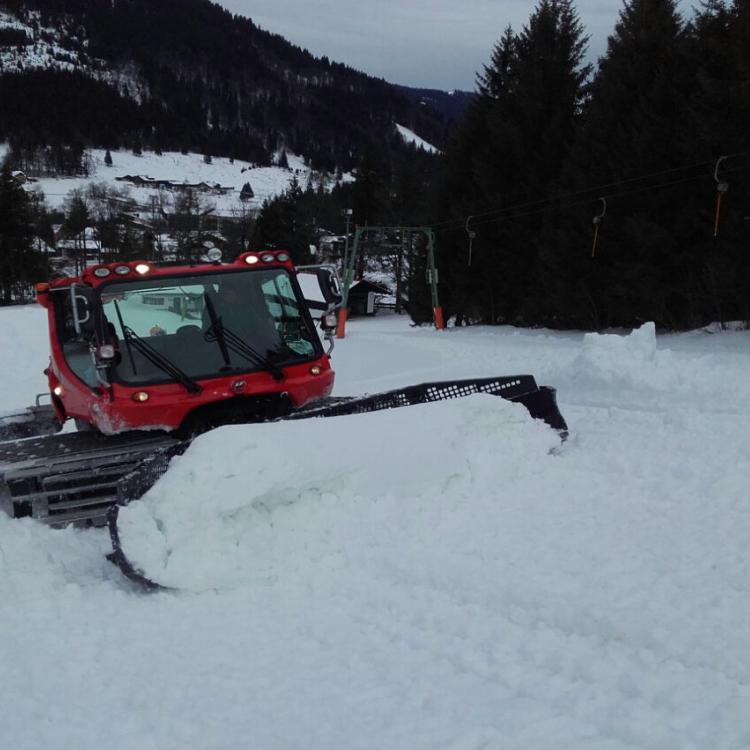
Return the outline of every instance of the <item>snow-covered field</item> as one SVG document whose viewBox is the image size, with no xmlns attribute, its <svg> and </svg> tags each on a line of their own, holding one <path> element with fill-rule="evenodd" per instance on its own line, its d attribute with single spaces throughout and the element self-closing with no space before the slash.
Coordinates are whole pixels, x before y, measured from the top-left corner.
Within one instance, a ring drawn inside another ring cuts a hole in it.
<svg viewBox="0 0 750 750">
<path fill-rule="evenodd" d="M 180 592 L 145 595 L 103 559 L 109 545 L 104 531 L 57 531 L 0 517 L 0 671 L 4 693 L 0 745 L 15 750 L 225 748 L 524 750 L 571 748 L 737 749 L 750 747 L 750 481 L 747 420 L 750 415 L 750 332 L 696 333 L 655 337 L 651 326 L 626 337 L 478 328 L 442 332 L 410 328 L 404 318 L 351 320 L 347 337 L 334 349 L 338 394 L 362 393 L 440 378 L 528 373 L 559 389 L 559 403 L 572 431 L 565 445 L 518 407 L 487 397 L 334 420 L 225 428 L 201 437 L 133 513 L 160 512 L 168 522 L 148 551 Z M 41 387 L 46 345 L 42 310 L 0 309 L 0 342 L 7 353 L 0 378 L 0 412 L 28 402 Z M 182 525 L 177 505 L 204 519 Z"/>
<path fill-rule="evenodd" d="M 50 207 L 61 208 L 72 190 L 85 190 L 88 185 L 104 183 L 111 188 L 128 191 L 129 195 L 138 205 L 149 208 L 153 196 L 159 197 L 158 187 L 140 186 L 116 180 L 127 175 L 192 184 L 203 182 L 213 185 L 217 183 L 232 191 L 223 195 L 206 194 L 206 201 L 214 205 L 218 214 L 229 216 L 243 208 L 258 209 L 265 200 L 283 193 L 295 177 L 304 190 L 311 175 L 315 189 L 322 179 L 327 190 L 335 185 L 333 177 L 312 173 L 301 157 L 287 153 L 288 169 L 276 166 L 257 167 L 247 162 L 214 156 L 209 164 L 205 163 L 202 155 L 193 153 L 165 152 L 161 156 L 149 151 L 137 156 L 129 151 L 112 151 L 112 167 L 105 164 L 106 151 L 92 148 L 88 152 L 91 172 L 87 177 L 42 178 L 26 185 L 29 190 L 41 189 Z M 246 182 L 250 183 L 255 196 L 244 205 L 239 199 L 240 191 Z M 7 152 L 7 144 L 0 143 L 0 164 Z M 160 197 L 170 199 L 172 194 L 167 192 Z M 347 174 L 342 178 L 346 181 L 354 179 Z"/>
</svg>

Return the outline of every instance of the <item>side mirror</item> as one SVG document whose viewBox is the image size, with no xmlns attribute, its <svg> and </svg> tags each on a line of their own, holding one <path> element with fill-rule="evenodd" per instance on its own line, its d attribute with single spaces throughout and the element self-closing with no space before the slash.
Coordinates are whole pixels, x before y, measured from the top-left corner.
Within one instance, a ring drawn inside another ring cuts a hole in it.
<svg viewBox="0 0 750 750">
<path fill-rule="evenodd" d="M 324 266 L 317 269 L 316 273 L 321 290 L 325 300 L 328 304 L 336 307 L 340 306 L 343 301 L 343 296 L 340 285 L 338 276 L 334 268 L 328 266 Z"/>
<path fill-rule="evenodd" d="M 322 330 L 326 333 L 331 332 L 335 330 L 337 326 L 337 317 L 335 313 L 329 313 L 321 316 L 320 321 L 320 326 Z"/>
<path fill-rule="evenodd" d="M 337 272 L 333 266 L 302 266 L 297 268 L 297 278 L 300 284 L 304 297 L 309 309 L 322 311 L 326 312 L 342 304 L 343 298 Z"/>
</svg>

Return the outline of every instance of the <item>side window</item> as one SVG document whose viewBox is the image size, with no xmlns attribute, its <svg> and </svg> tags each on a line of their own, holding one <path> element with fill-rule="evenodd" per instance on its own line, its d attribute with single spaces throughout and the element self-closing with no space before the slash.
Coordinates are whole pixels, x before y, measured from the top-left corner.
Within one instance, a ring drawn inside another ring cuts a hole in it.
<svg viewBox="0 0 750 750">
<path fill-rule="evenodd" d="M 87 343 L 77 340 L 73 318 L 72 305 L 70 295 L 67 290 L 56 293 L 55 302 L 57 313 L 58 328 L 64 357 L 69 367 L 75 375 L 87 385 L 92 388 L 98 385 L 95 366 Z"/>
<path fill-rule="evenodd" d="M 277 274 L 262 285 L 266 305 L 275 322 L 275 326 L 285 346 L 297 355 L 310 356 L 314 353 L 313 336 L 300 312 L 298 302 L 291 284 L 288 274 L 282 272 Z"/>
<path fill-rule="evenodd" d="M 287 273 L 279 273 L 269 280 L 263 283 L 262 287 L 266 304 L 271 315 L 277 320 L 283 320 L 291 318 L 299 318 L 299 313 L 298 304 Z"/>
</svg>

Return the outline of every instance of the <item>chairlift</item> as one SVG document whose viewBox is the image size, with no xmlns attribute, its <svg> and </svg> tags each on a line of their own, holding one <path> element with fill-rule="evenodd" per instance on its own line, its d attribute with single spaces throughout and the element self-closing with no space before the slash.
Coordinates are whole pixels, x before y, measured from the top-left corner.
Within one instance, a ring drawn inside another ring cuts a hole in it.
<svg viewBox="0 0 750 750">
<path fill-rule="evenodd" d="M 593 240 L 591 258 L 595 257 L 596 250 L 598 239 L 599 228 L 601 221 L 606 214 L 607 204 L 605 197 L 601 197 L 597 200 L 601 201 L 602 207 L 600 213 L 594 216 L 592 221 L 594 225 L 594 233 Z"/>
<path fill-rule="evenodd" d="M 469 229 L 469 224 L 473 216 L 468 216 L 466 222 L 465 226 L 465 230 L 467 234 L 469 243 L 468 256 L 468 266 L 471 266 L 472 260 L 472 255 L 473 241 L 476 237 L 476 232 Z"/>
<path fill-rule="evenodd" d="M 727 156 L 722 156 L 717 159 L 714 172 L 714 177 L 716 184 L 717 192 L 714 227 L 714 239 L 718 236 L 722 198 L 727 191 L 729 186 L 727 182 L 720 180 L 718 172 L 721 162 L 728 158 Z"/>
</svg>

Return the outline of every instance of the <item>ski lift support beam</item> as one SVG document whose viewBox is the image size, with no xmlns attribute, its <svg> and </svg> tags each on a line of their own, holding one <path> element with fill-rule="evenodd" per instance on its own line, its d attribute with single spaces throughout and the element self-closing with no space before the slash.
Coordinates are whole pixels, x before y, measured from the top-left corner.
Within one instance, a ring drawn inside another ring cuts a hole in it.
<svg viewBox="0 0 750 750">
<path fill-rule="evenodd" d="M 438 287 L 438 272 L 435 265 L 435 255 L 434 251 L 435 239 L 434 231 L 431 227 L 419 226 L 414 227 L 400 226 L 382 226 L 356 225 L 352 249 L 343 273 L 343 299 L 340 309 L 336 336 L 340 339 L 345 337 L 345 330 L 348 313 L 348 302 L 349 292 L 353 282 L 354 272 L 360 250 L 360 243 L 363 237 L 372 232 L 396 232 L 418 234 L 423 234 L 427 241 L 427 282 L 431 288 L 432 303 L 435 329 L 442 331 L 445 327 L 442 309 L 439 304 Z"/>
</svg>

